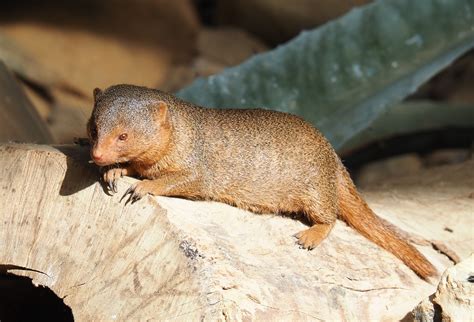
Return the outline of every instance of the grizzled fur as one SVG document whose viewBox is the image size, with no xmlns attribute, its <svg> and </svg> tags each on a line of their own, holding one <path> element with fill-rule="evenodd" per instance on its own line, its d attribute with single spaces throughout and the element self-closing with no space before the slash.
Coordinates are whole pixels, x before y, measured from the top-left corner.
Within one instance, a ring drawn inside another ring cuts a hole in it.
<svg viewBox="0 0 474 322">
<path fill-rule="evenodd" d="M 435 269 L 417 250 L 399 237 L 381 222 L 359 195 L 348 174 L 332 147 L 319 131 L 299 117 L 284 113 L 259 109 L 211 109 L 193 105 L 161 91 L 129 85 L 115 85 L 103 91 L 95 90 L 95 105 L 88 127 L 93 147 L 91 153 L 96 163 L 102 166 L 119 164 L 105 172 L 104 179 L 114 189 L 116 179 L 123 175 L 135 175 L 145 179 L 129 189 L 131 201 L 136 201 L 146 194 L 174 196 L 221 201 L 258 213 L 304 213 L 312 226 L 296 235 L 301 246 L 310 249 L 314 248 L 329 234 L 338 216 L 375 243 L 392 252 L 423 278 L 434 274 Z"/>
</svg>

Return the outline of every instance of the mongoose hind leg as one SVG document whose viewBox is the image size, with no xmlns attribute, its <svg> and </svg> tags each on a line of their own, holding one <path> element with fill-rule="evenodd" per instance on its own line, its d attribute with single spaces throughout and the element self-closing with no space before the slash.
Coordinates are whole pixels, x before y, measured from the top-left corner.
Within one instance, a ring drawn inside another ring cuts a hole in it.
<svg viewBox="0 0 474 322">
<path fill-rule="evenodd" d="M 320 182 L 322 183 L 319 187 L 323 186 L 327 189 L 312 190 L 311 197 L 303 199 L 304 206 L 302 210 L 312 225 L 309 229 L 299 232 L 294 236 L 298 239 L 297 243 L 306 249 L 312 249 L 319 245 L 328 235 L 334 226 L 337 218 L 337 196 L 333 181 Z"/>
<path fill-rule="evenodd" d="M 303 248 L 310 250 L 314 248 L 320 244 L 328 235 L 334 226 L 335 222 L 328 224 L 316 224 L 307 229 L 296 234 L 295 237 L 298 238 L 297 243 Z"/>
</svg>

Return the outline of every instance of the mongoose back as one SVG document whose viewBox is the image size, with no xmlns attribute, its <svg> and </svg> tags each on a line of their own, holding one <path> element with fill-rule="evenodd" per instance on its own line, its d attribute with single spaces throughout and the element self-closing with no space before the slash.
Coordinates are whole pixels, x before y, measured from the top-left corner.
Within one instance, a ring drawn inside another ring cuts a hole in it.
<svg viewBox="0 0 474 322">
<path fill-rule="evenodd" d="M 88 126 L 88 133 L 92 144 L 91 157 L 98 166 L 108 166 L 103 179 L 108 183 L 110 190 L 116 192 L 116 180 L 123 175 L 137 176 L 144 179 L 131 187 L 125 194 L 133 202 L 148 194 L 220 201 L 258 213 L 304 213 L 312 227 L 297 234 L 298 243 L 304 248 L 312 249 L 325 239 L 333 227 L 338 216 L 367 238 L 396 256 L 421 277 L 425 279 L 435 274 L 436 270 L 426 258 L 412 246 L 383 224 L 360 196 L 341 161 L 329 143 L 319 131 L 299 117 L 284 113 L 260 109 L 211 109 L 191 104 L 162 91 L 130 85 L 115 85 L 104 90 L 94 89 L 95 104 Z"/>
</svg>

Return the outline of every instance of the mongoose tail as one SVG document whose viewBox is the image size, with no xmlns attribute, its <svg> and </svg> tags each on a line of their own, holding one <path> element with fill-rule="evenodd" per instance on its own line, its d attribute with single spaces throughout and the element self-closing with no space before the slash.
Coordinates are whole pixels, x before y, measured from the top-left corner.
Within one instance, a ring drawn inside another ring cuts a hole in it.
<svg viewBox="0 0 474 322">
<path fill-rule="evenodd" d="M 365 237 L 386 250 L 390 252 L 400 259 L 419 276 L 426 280 L 437 273 L 435 268 L 416 248 L 400 238 L 395 232 L 383 224 L 379 217 L 371 210 L 359 194 L 346 169 L 340 164 L 338 177 L 339 215 L 347 224 L 355 229 Z"/>
</svg>

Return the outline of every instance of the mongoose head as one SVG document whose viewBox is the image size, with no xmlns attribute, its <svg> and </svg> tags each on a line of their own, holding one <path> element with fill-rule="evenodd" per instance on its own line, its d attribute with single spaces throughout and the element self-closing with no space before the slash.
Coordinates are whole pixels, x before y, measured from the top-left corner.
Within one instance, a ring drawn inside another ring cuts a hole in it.
<svg viewBox="0 0 474 322">
<path fill-rule="evenodd" d="M 116 85 L 108 88 L 103 91 L 97 88 L 93 92 L 95 101 L 93 111 L 87 125 L 87 129 L 91 145 L 91 156 L 96 165 L 103 166 L 121 163 L 132 162 L 145 163 L 149 160 L 158 158 L 160 154 L 163 154 L 169 144 L 170 138 L 170 126 L 167 103 L 161 100 L 158 91 L 143 87 L 128 85 Z"/>
</svg>

